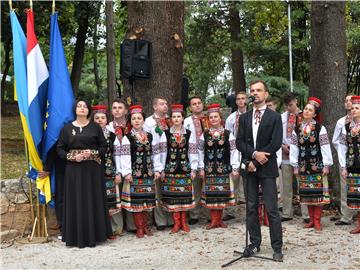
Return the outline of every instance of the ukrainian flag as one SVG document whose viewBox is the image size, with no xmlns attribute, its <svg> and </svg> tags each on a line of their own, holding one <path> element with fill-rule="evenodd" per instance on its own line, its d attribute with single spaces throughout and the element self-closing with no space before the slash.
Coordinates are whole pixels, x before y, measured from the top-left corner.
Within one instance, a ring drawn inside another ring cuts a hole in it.
<svg viewBox="0 0 360 270">
<path fill-rule="evenodd" d="M 29 114 L 29 96 L 33 98 L 33 94 L 28 95 L 27 54 L 27 41 L 20 24 L 14 11 L 10 11 L 11 27 L 12 27 L 13 45 L 14 71 L 16 94 L 18 101 L 19 111 L 24 133 L 25 140 L 26 140 L 30 165 L 37 170 L 43 170 L 43 166 L 32 132 L 30 123 L 35 120 L 40 116 Z M 37 187 L 44 193 L 48 203 L 51 199 L 50 182 L 49 177 L 42 179 L 37 179 Z"/>
</svg>

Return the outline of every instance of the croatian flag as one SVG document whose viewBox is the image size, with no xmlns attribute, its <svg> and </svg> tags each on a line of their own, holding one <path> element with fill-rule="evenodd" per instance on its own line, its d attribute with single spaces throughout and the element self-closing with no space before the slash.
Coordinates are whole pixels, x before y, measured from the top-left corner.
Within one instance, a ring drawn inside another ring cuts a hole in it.
<svg viewBox="0 0 360 270">
<path fill-rule="evenodd" d="M 41 153 L 40 145 L 44 128 L 44 123 L 46 112 L 46 105 L 49 73 L 35 34 L 34 27 L 34 16 L 33 11 L 29 10 L 27 13 L 27 67 L 28 89 L 28 101 L 30 129 L 36 148 L 37 146 L 38 153 Z"/>
<path fill-rule="evenodd" d="M 47 94 L 49 73 L 35 34 L 34 27 L 34 16 L 33 11 L 29 10 L 27 13 L 27 75 L 28 97 L 28 112 L 30 131 L 35 147 L 32 151 L 36 151 L 35 155 L 40 156 L 41 150 L 41 143 L 43 134 L 47 103 Z M 31 178 L 36 179 L 36 183 L 37 187 L 40 191 L 40 203 L 48 203 L 51 199 L 51 190 L 49 177 L 41 178 L 43 179 L 37 178 L 37 174 L 33 169 L 37 171 L 43 170 L 42 162 L 38 166 L 31 164 L 33 168 L 28 175 Z"/>
</svg>

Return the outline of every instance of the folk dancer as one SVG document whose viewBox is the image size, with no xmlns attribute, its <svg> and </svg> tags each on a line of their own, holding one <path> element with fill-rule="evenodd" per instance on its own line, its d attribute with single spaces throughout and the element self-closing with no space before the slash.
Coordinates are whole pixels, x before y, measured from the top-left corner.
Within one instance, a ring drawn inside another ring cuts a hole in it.
<svg viewBox="0 0 360 270">
<path fill-rule="evenodd" d="M 344 225 L 351 225 L 355 211 L 350 209 L 347 205 L 347 185 L 346 178 L 343 177 L 343 174 L 340 173 L 340 216 L 341 214 L 340 220 L 336 221 L 335 225 L 339 226 Z M 339 119 L 336 124 L 333 135 L 333 139 L 332 142 L 334 147 L 339 155 L 339 146 L 341 138 L 342 130 L 344 126 L 352 121 L 351 111 L 352 109 L 352 104 L 351 100 L 352 96 L 351 94 L 345 97 L 344 106 L 346 111 L 346 115 Z M 341 167 L 339 171 L 341 172 Z"/>
<path fill-rule="evenodd" d="M 347 207 L 352 210 L 358 212 L 358 226 L 349 233 L 356 234 L 360 233 L 360 151 L 360 96 L 352 96 L 351 100 L 352 104 L 352 108 L 351 112 L 352 116 L 352 120 L 348 123 L 346 123 L 342 130 L 340 142 L 338 146 L 338 150 L 339 162 L 341 167 L 341 171 L 342 177 L 346 179 L 346 184 L 347 200 L 346 198 Z"/>
<path fill-rule="evenodd" d="M 121 144 L 120 159 L 121 173 L 123 177 L 123 187 L 121 199 L 123 208 L 133 213 L 134 222 L 136 227 L 136 236 L 141 239 L 145 235 L 151 236 L 152 234 L 147 225 L 146 212 L 154 209 L 156 205 L 155 179 L 159 179 L 162 168 L 160 160 L 158 137 L 153 137 L 151 133 L 145 131 L 143 128 L 145 116 L 140 105 L 135 105 L 130 107 L 130 114 L 131 132 L 124 136 Z"/>
<path fill-rule="evenodd" d="M 211 223 L 205 229 L 222 228 L 227 228 L 227 225 L 223 223 L 222 219 L 223 211 L 226 207 L 235 205 L 234 187 L 232 179 L 238 177 L 240 164 L 239 159 L 239 153 L 236 149 L 235 142 L 235 138 L 232 133 L 222 127 L 222 116 L 220 112 L 220 104 L 213 104 L 208 107 L 208 116 L 210 128 L 204 132 L 200 139 L 199 146 L 199 163 L 200 175 L 203 180 L 203 187 L 201 203 L 210 210 Z"/>
<path fill-rule="evenodd" d="M 171 112 L 170 116 L 172 123 L 172 127 L 164 132 L 162 136 L 167 143 L 166 152 L 166 162 L 162 164 L 165 169 L 165 177 L 161 184 L 161 190 L 162 194 L 160 202 L 161 206 L 168 212 L 172 213 L 174 222 L 174 225 L 171 231 L 172 233 L 176 233 L 181 229 L 186 232 L 191 231 L 186 220 L 186 212 L 194 208 L 195 206 L 193 187 L 192 183 L 196 176 L 196 172 L 198 165 L 198 155 L 196 137 L 190 130 L 184 128 L 183 124 L 184 116 L 183 105 L 179 104 L 173 104 L 171 107 Z"/>
<path fill-rule="evenodd" d="M 168 106 L 167 102 L 164 98 L 160 97 L 153 98 L 153 104 L 154 114 L 146 118 L 144 126 L 144 131 L 151 133 L 154 139 L 160 142 L 159 148 L 161 162 L 163 163 L 166 157 L 165 149 L 167 143 L 159 141 L 164 131 L 170 129 L 170 120 L 167 114 L 168 110 Z M 173 224 L 173 222 L 170 214 L 167 212 L 158 204 L 154 210 L 154 216 L 157 230 L 160 231 Z M 160 184 L 161 180 L 160 178 L 155 180 L 156 186 L 156 197 L 158 202 L 160 202 L 161 196 L 161 186 Z M 161 178 L 164 179 L 164 174 L 162 174 Z"/>
<path fill-rule="evenodd" d="M 293 129 L 293 134 L 290 145 L 290 163 L 294 168 L 294 173 L 298 179 L 299 192 L 301 204 L 307 205 L 310 219 L 309 223 L 304 225 L 304 228 L 314 228 L 318 232 L 322 230 L 321 219 L 323 205 L 330 203 L 329 188 L 327 176 L 329 173 L 329 168 L 333 163 L 330 145 L 327 132 L 325 127 L 321 125 L 318 119 L 320 119 L 321 100 L 315 97 L 310 97 L 308 103 L 303 110 L 302 119 L 302 123 Z"/>
<path fill-rule="evenodd" d="M 200 96 L 194 96 L 189 99 L 189 108 L 192 114 L 186 118 L 185 117 L 184 123 L 184 127 L 192 132 L 196 137 L 197 145 L 199 144 L 200 138 L 204 131 L 208 130 L 209 126 L 208 120 L 203 110 L 204 109 L 204 105 Z M 192 225 L 198 223 L 201 214 L 203 214 L 207 217 L 210 215 L 207 209 L 201 206 L 202 181 L 198 174 L 193 182 L 195 202 L 196 207 L 189 211 L 189 224 Z"/>
</svg>

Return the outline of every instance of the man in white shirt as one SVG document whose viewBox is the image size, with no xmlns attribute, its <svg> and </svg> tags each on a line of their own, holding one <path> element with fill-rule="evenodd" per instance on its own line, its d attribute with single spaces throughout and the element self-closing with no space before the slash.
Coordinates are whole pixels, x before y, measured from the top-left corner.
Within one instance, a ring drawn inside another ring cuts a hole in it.
<svg viewBox="0 0 360 270">
<path fill-rule="evenodd" d="M 347 207 L 347 201 L 346 203 L 347 198 L 346 185 L 347 185 L 346 180 L 340 172 L 340 204 L 341 218 L 334 225 L 349 225 L 352 223 L 353 217 L 356 212 L 352 210 Z M 351 100 L 352 94 L 350 94 L 345 97 L 344 106 L 346 111 L 346 115 L 338 120 L 335 127 L 333 135 L 332 143 L 337 152 L 339 147 L 342 129 L 347 123 L 351 122 L 351 110 L 352 104 Z M 341 171 L 341 167 L 340 169 L 339 171 Z"/>
<path fill-rule="evenodd" d="M 243 252 L 243 256 L 249 257 L 260 251 L 260 247 L 262 240 L 261 231 L 258 214 L 258 210 L 259 202 L 258 198 L 259 194 L 259 184 L 261 184 L 265 206 L 269 221 L 271 245 L 274 251 L 273 257 L 274 261 L 283 261 L 282 247 L 283 243 L 282 238 L 282 226 L 277 201 L 276 177 L 279 177 L 276 152 L 280 149 L 282 141 L 282 127 L 281 118 L 279 114 L 267 108 L 265 101 L 269 94 L 265 81 L 257 80 L 250 83 L 250 93 L 254 98 L 253 109 L 241 115 L 239 122 L 239 129 L 236 140 L 237 149 L 242 153 L 242 161 L 246 166 L 245 180 L 246 185 L 247 215 L 247 224 L 250 236 L 250 243 Z"/>
<path fill-rule="evenodd" d="M 150 116 L 145 119 L 144 127 L 143 127 L 145 131 L 151 133 L 153 137 L 157 136 L 161 137 L 163 131 L 169 129 L 170 125 L 168 115 L 167 117 L 168 105 L 166 99 L 162 97 L 157 97 L 153 99 L 153 104 L 154 114 Z M 172 226 L 173 222 L 172 216 L 167 212 L 163 210 L 161 206 L 156 206 L 154 212 L 155 221 L 157 230 L 164 230 L 168 226 Z M 161 192 L 161 179 L 156 179 L 156 196 L 157 200 L 160 200 Z M 160 154 L 162 158 L 166 158 L 166 155 L 161 154 L 166 152 L 166 143 L 160 143 L 159 148 Z M 164 172 L 162 172 L 162 177 L 164 177 Z"/>
<path fill-rule="evenodd" d="M 282 174 L 281 189 L 280 187 L 281 193 L 280 195 L 282 203 L 282 221 L 288 221 L 293 219 L 293 183 L 294 179 L 293 168 L 290 164 L 289 157 L 290 144 L 292 133 L 296 126 L 300 120 L 300 116 L 299 116 L 301 112 L 297 105 L 297 100 L 296 96 L 292 93 L 288 93 L 284 98 L 284 106 L 286 111 L 281 115 L 283 128 L 282 155 L 282 163 L 281 168 Z M 304 222 L 309 223 L 308 209 L 305 205 L 301 205 L 301 211 Z"/>
<path fill-rule="evenodd" d="M 229 115 L 225 122 L 225 129 L 229 130 L 234 136 L 236 138 L 238 132 L 240 115 L 246 112 L 247 108 L 247 96 L 246 92 L 238 92 L 236 95 L 236 100 L 237 110 Z M 243 183 L 243 179 L 240 175 L 234 179 L 232 179 L 234 184 L 234 188 L 235 198 L 237 202 L 245 202 L 245 197 Z M 227 207 L 225 210 L 225 214 L 223 220 L 229 220 L 235 218 L 236 206 L 231 207 Z M 241 162 L 241 153 L 239 153 L 239 158 Z"/>
<path fill-rule="evenodd" d="M 189 108 L 192 114 L 184 120 L 184 127 L 189 130 L 196 135 L 196 140 L 199 144 L 199 140 L 202 134 L 208 127 L 208 121 L 206 116 L 203 111 L 204 106 L 201 97 L 197 96 L 189 98 Z M 202 179 L 197 176 L 193 182 L 194 190 L 194 194 L 196 207 L 188 212 L 190 217 L 189 224 L 192 225 L 198 223 L 200 216 L 200 212 L 204 210 L 204 214 L 208 217 L 210 212 L 205 208 L 200 205 L 202 190 Z"/>
</svg>

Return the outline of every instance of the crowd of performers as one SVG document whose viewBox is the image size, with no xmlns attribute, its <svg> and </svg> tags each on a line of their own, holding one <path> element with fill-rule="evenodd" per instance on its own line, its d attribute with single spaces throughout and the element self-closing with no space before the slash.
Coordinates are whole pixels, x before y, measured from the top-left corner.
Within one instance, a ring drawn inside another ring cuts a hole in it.
<svg viewBox="0 0 360 270">
<path fill-rule="evenodd" d="M 92 106 L 85 100 L 78 100 L 74 106 L 75 120 L 63 127 L 51 161 L 46 163 L 45 170 L 51 171 L 51 166 L 57 166 L 57 174 L 63 179 L 62 186 L 57 189 L 57 216 L 61 230 L 62 241 L 68 246 L 91 247 L 108 239 L 112 239 L 126 231 L 135 232 L 138 238 L 153 235 L 150 228 L 153 223 L 159 231 L 171 226 L 171 233 L 190 232 L 190 226 L 198 222 L 201 215 L 210 220 L 205 229 L 226 228 L 224 221 L 234 218 L 237 205 L 246 201 L 245 177 L 256 171 L 256 160 L 245 165 L 242 159 L 241 144 L 237 147 L 237 138 L 244 135 L 240 119 L 242 115 L 248 115 L 254 126 L 259 125 L 266 110 L 275 110 L 277 105 L 273 99 L 267 98 L 267 107 L 247 112 L 247 93 L 241 92 L 236 95 L 237 110 L 224 120 L 219 104 L 211 104 L 205 113 L 202 98 L 195 96 L 189 100 L 190 116 L 186 117 L 183 105 L 171 104 L 169 114 L 167 101 L 160 97 L 153 99 L 154 114 L 146 118 L 141 105 L 128 106 L 123 100 L 115 99 L 110 109 L 113 119 L 110 123 L 107 107 L 102 105 Z M 290 94 L 284 100 L 285 112 L 281 114 L 282 126 L 282 144 L 276 152 L 277 170 L 281 174 L 276 183 L 280 192 L 279 204 L 282 208 L 281 221 L 291 220 L 293 216 L 293 178 L 297 179 L 302 214 L 306 228 L 313 228 L 317 231 L 322 231 L 321 218 L 323 205 L 330 203 L 328 175 L 333 162 L 329 139 L 325 128 L 320 121 L 321 100 L 311 97 L 302 112 L 298 107 L 296 97 Z M 341 174 L 341 218 L 336 225 L 349 225 L 360 208 L 360 96 L 347 96 L 345 102 L 346 115 L 338 121 L 332 142 L 338 152 Z M 277 214 L 265 208 L 261 192 L 264 185 L 256 196 L 257 218 L 266 225 L 271 225 Z M 360 214 L 358 214 L 358 226 L 350 233 L 360 233 Z M 262 134 L 267 126 L 260 126 L 256 131 Z M 254 155 L 256 151 L 242 154 Z M 256 81 L 266 87 L 265 82 Z"/>
</svg>

